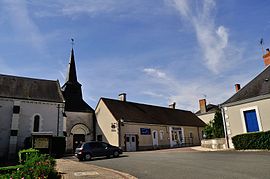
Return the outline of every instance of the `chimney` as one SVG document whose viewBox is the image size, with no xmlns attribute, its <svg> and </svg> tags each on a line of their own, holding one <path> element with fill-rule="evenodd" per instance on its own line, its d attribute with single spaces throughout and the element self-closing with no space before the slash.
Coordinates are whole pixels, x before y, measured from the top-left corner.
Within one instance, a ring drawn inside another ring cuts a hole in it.
<svg viewBox="0 0 270 179">
<path fill-rule="evenodd" d="M 170 107 L 168 108 L 175 109 L 176 105 L 176 103 L 174 102 L 168 106 Z"/>
<path fill-rule="evenodd" d="M 270 66 L 270 51 L 268 47 L 266 50 L 266 54 L 264 55 L 263 56 L 265 66 L 266 68 L 269 64 Z"/>
<path fill-rule="evenodd" d="M 235 89 L 237 93 L 241 88 L 240 84 L 235 84 Z"/>
<path fill-rule="evenodd" d="M 119 96 L 119 100 L 122 101 L 126 101 L 126 93 L 122 93 L 117 96 Z"/>
<path fill-rule="evenodd" d="M 206 99 L 201 99 L 199 100 L 200 112 L 202 113 L 206 113 Z"/>
</svg>

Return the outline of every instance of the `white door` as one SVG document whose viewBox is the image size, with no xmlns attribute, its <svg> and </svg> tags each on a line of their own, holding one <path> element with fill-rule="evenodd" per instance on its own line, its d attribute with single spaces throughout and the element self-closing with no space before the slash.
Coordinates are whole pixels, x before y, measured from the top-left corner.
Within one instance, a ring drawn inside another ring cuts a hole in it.
<svg viewBox="0 0 270 179">
<path fill-rule="evenodd" d="M 158 132 L 155 130 L 152 131 L 153 147 L 156 148 L 158 147 Z"/>
<path fill-rule="evenodd" d="M 129 151 L 136 151 L 136 135 L 132 134 L 126 134 L 126 150 Z"/>
</svg>

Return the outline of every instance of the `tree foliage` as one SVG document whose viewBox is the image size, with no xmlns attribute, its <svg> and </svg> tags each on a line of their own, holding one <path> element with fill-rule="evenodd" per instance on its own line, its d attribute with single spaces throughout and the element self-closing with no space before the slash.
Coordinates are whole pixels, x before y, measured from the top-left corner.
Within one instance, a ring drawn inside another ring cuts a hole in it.
<svg viewBox="0 0 270 179">
<path fill-rule="evenodd" d="M 219 109 L 215 114 L 214 119 L 210 121 L 204 129 L 203 132 L 204 130 L 205 138 L 208 139 L 219 138 L 223 138 L 225 136 L 224 133 L 223 123 L 221 111 Z"/>
</svg>

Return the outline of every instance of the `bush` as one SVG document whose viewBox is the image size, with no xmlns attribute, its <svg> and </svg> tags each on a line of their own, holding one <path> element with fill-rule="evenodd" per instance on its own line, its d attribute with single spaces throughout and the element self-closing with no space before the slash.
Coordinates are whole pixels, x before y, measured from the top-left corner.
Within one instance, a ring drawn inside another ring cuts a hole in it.
<svg viewBox="0 0 270 179">
<path fill-rule="evenodd" d="M 256 149 L 266 149 L 270 150 L 270 131 L 266 131 L 268 132 L 258 132 L 243 134 L 235 136 L 232 139 L 232 141 L 236 150 Z"/>
<path fill-rule="evenodd" d="M 0 178 L 10 178 L 14 179 L 19 178 L 17 179 L 25 178 L 23 179 L 42 178 L 57 178 L 57 173 L 55 170 L 55 160 L 47 154 L 31 153 L 31 155 L 29 155 L 23 166 L 10 174 L 0 175 Z"/>
<path fill-rule="evenodd" d="M 35 155 L 39 153 L 39 150 L 34 149 L 30 148 L 31 149 L 27 149 L 19 151 L 18 156 L 19 154 L 19 162 L 22 163 L 26 162 L 28 159 L 29 158 L 31 158 L 31 155 Z"/>
<path fill-rule="evenodd" d="M 23 167 L 23 165 L 15 165 L 15 166 L 1 167 L 0 170 L 0 174 L 4 174 L 11 173 L 18 170 L 19 169 Z"/>
</svg>

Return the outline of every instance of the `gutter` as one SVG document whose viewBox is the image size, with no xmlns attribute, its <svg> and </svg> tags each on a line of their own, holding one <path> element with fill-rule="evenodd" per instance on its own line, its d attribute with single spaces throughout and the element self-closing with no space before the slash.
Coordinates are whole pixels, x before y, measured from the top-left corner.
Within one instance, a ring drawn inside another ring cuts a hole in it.
<svg viewBox="0 0 270 179">
<path fill-rule="evenodd" d="M 229 143 L 229 141 L 228 136 L 226 123 L 225 118 L 225 114 L 224 109 L 221 105 L 220 107 L 222 115 L 223 124 L 225 137 L 226 142 L 227 146 L 227 148 L 230 148 Z"/>
</svg>

